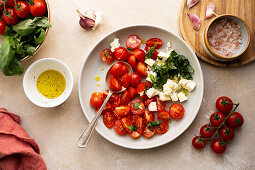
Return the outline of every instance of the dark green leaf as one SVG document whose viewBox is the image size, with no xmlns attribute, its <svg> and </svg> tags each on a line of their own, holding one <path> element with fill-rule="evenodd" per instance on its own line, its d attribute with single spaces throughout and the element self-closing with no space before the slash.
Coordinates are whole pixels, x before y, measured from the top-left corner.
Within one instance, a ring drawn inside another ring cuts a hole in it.
<svg viewBox="0 0 255 170">
<path fill-rule="evenodd" d="M 105 51 L 105 57 L 108 57 L 109 52 L 106 50 Z"/>
<path fill-rule="evenodd" d="M 35 44 L 39 44 L 43 42 L 46 36 L 45 30 L 42 28 L 38 30 L 40 30 L 40 33 L 38 37 L 34 36 L 34 38 Z"/>
<path fill-rule="evenodd" d="M 127 128 L 131 131 L 137 131 L 138 130 L 138 126 L 128 126 Z"/>
<path fill-rule="evenodd" d="M 132 106 L 137 110 L 138 110 L 140 105 L 140 104 L 141 103 L 137 102 Z"/>
</svg>

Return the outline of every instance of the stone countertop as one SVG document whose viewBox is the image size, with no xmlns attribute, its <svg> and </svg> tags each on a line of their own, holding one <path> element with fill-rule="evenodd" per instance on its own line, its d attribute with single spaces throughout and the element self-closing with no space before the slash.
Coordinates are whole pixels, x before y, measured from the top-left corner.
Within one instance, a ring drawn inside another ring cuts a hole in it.
<svg viewBox="0 0 255 170">
<path fill-rule="evenodd" d="M 50 109 L 46 109 L 36 106 L 30 102 L 23 91 L 22 82 L 23 76 L 19 77 L 6 77 L 0 74 L 0 106 L 5 108 L 21 116 L 22 125 L 27 131 L 31 137 L 35 138 L 39 145 L 41 150 L 41 154 L 45 161 L 49 169 L 72 169 L 76 170 L 83 169 L 203 169 L 255 169 L 255 149 L 254 145 L 255 135 L 254 131 L 255 127 L 255 116 L 254 112 L 255 92 L 255 62 L 236 68 L 224 68 L 211 65 L 199 60 L 204 74 L 205 88 L 203 102 L 200 110 L 196 118 L 189 128 L 182 135 L 172 142 L 158 148 L 147 150 L 133 150 L 122 148 L 111 143 L 106 140 L 95 132 L 87 149 L 81 149 L 76 146 L 76 142 L 84 128 L 88 123 L 81 109 L 78 96 L 78 77 L 82 64 L 93 45 L 106 34 L 120 27 L 135 24 L 150 24 L 163 27 L 179 35 L 178 20 L 178 15 L 182 0 L 163 0 L 159 1 L 149 0 L 130 1 L 124 0 L 81 0 L 50 1 L 51 13 L 51 22 L 53 26 L 50 30 L 48 35 L 39 52 L 31 59 L 23 63 L 25 69 L 34 62 L 39 59 L 48 57 L 60 59 L 66 63 L 72 71 L 74 76 L 74 87 L 71 95 L 65 103 L 58 107 Z M 241 103 L 237 111 L 243 114 L 245 122 L 242 128 L 237 130 L 235 138 L 227 147 L 227 151 L 221 155 L 217 155 L 212 152 L 209 145 L 202 151 L 195 150 L 190 144 L 194 134 L 199 134 L 199 128 L 208 121 L 209 116 L 216 110 L 215 105 L 216 99 L 222 95 L 226 95 L 233 99 L 233 101 Z M 75 11 L 77 8 L 82 9 L 91 8 L 102 12 L 104 19 L 100 29 L 93 31 L 83 31 L 78 24 L 79 18 Z"/>
</svg>

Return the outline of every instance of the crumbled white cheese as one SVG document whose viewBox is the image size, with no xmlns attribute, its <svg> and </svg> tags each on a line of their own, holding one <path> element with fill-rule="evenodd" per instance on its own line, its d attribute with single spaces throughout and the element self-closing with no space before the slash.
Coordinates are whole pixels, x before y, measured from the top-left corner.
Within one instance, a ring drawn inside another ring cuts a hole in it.
<svg viewBox="0 0 255 170">
<path fill-rule="evenodd" d="M 164 61 L 168 59 L 169 56 L 170 55 L 164 52 L 160 51 L 158 55 L 160 58 L 161 56 L 163 61 Z"/>
<path fill-rule="evenodd" d="M 182 102 L 188 100 L 188 95 L 187 97 L 183 91 L 182 91 L 177 94 L 177 95 L 180 102 Z"/>
<path fill-rule="evenodd" d="M 163 90 L 164 94 L 169 95 L 172 93 L 172 89 L 168 84 L 164 84 L 163 86 Z"/>
<path fill-rule="evenodd" d="M 115 49 L 119 47 L 120 47 L 119 39 L 118 38 L 114 38 L 114 41 L 110 43 L 112 53 L 113 52 L 114 52 Z"/>
<path fill-rule="evenodd" d="M 146 64 L 152 67 L 155 62 L 153 59 L 146 59 L 145 62 Z"/>
<path fill-rule="evenodd" d="M 184 88 L 186 85 L 188 80 L 181 78 L 178 84 Z"/>
<path fill-rule="evenodd" d="M 195 87 L 196 85 L 196 83 L 191 80 L 188 80 L 184 88 L 188 90 L 188 91 L 192 91 Z"/>
<path fill-rule="evenodd" d="M 149 111 L 157 111 L 157 106 L 156 102 L 151 102 L 148 106 Z"/>
<path fill-rule="evenodd" d="M 159 91 L 158 90 L 154 88 L 151 88 L 147 90 L 146 93 L 146 94 L 149 98 L 154 97 L 154 96 L 159 94 L 161 92 Z"/>
<path fill-rule="evenodd" d="M 166 47 L 167 45 L 166 50 L 167 51 L 169 52 L 172 46 L 170 40 L 168 43 L 167 41 Z"/>
<path fill-rule="evenodd" d="M 176 92 L 172 93 L 170 96 L 172 101 L 178 101 L 178 97 Z"/>
<path fill-rule="evenodd" d="M 160 92 L 159 95 L 159 100 L 164 101 L 169 101 L 170 100 L 170 96 L 166 95 L 162 92 Z"/>
</svg>

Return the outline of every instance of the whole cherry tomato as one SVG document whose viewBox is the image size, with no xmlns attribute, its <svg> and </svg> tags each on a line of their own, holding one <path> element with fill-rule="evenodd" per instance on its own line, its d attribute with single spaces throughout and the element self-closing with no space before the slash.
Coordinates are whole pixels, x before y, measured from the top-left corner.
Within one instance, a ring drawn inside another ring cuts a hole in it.
<svg viewBox="0 0 255 170">
<path fill-rule="evenodd" d="M 120 62 L 118 62 L 116 63 L 111 67 L 109 71 L 111 75 L 112 75 L 117 78 L 121 77 L 124 73 L 125 69 L 122 67 L 127 67 L 125 66 Z"/>
<path fill-rule="evenodd" d="M 114 123 L 114 128 L 117 134 L 120 135 L 125 135 L 127 133 L 126 129 L 123 124 L 121 120 L 116 120 Z"/>
<path fill-rule="evenodd" d="M 185 111 L 182 105 L 180 104 L 174 104 L 170 107 L 169 112 L 170 116 L 174 119 L 180 119 L 184 116 L 185 112 Z"/>
<path fill-rule="evenodd" d="M 141 43 L 141 39 L 136 35 L 131 35 L 127 38 L 126 43 L 127 48 L 133 49 L 134 50 L 138 48 L 139 48 L 139 47 Z"/>
<path fill-rule="evenodd" d="M 227 120 L 227 125 L 231 127 L 232 128 L 238 128 L 242 126 L 244 121 L 243 117 L 240 113 L 236 112 L 234 112 Z"/>
<path fill-rule="evenodd" d="M 101 58 L 104 62 L 108 64 L 113 62 L 115 60 L 114 55 L 111 51 L 110 49 L 106 49 L 102 50 L 102 52 L 100 54 Z"/>
<path fill-rule="evenodd" d="M 211 149 L 216 153 L 220 154 L 224 152 L 225 152 L 226 148 L 226 144 L 222 141 L 219 139 L 214 139 L 211 144 Z"/>
<path fill-rule="evenodd" d="M 45 2 L 42 0 L 33 0 L 34 4 L 33 2 L 33 5 L 29 5 L 29 10 L 31 14 L 35 17 L 40 17 L 44 15 L 45 15 L 46 11 L 47 11 L 47 7 Z"/>
<path fill-rule="evenodd" d="M 201 136 L 195 136 L 192 141 L 192 144 L 195 149 L 203 149 L 206 145 L 206 141 L 201 138 Z"/>
<path fill-rule="evenodd" d="M 154 47 L 155 46 L 155 49 L 159 49 L 162 45 L 162 43 L 163 43 L 161 39 L 157 38 L 152 38 L 146 41 L 146 46 L 149 47 Z M 156 44 L 156 46 L 154 45 Z"/>
<path fill-rule="evenodd" d="M 222 124 L 226 117 L 225 115 L 219 112 L 217 112 L 213 113 L 210 117 L 210 123 L 212 127 L 218 127 Z"/>
<path fill-rule="evenodd" d="M 231 127 L 227 126 L 225 127 L 221 127 L 219 131 L 220 136 L 221 136 L 224 141 L 229 141 L 233 139 L 235 135 L 234 131 Z"/>
<path fill-rule="evenodd" d="M 7 16 L 4 11 L 2 15 L 3 20 L 6 24 L 11 26 L 16 24 L 17 22 L 18 24 L 18 20 L 19 20 L 17 16 L 14 11 L 14 8 L 7 8 L 7 10 L 10 16 Z"/>
<path fill-rule="evenodd" d="M 115 120 L 116 119 L 113 112 L 112 111 L 108 111 L 104 113 L 103 114 L 103 123 L 104 123 L 106 127 L 110 128 L 113 127 Z"/>
<path fill-rule="evenodd" d="M 115 90 L 116 91 L 120 91 L 122 88 L 122 86 L 119 80 L 113 76 L 110 78 L 110 83 L 109 81 L 111 89 Z"/>
<path fill-rule="evenodd" d="M 102 93 L 98 92 L 94 92 L 91 96 L 90 101 L 91 106 L 95 107 L 96 108 L 102 107 L 100 106 L 103 104 L 104 98 Z"/>
<path fill-rule="evenodd" d="M 219 111 L 220 112 L 226 114 L 230 113 L 233 107 L 233 103 L 231 99 L 225 96 L 221 96 L 223 97 L 218 98 L 216 102 L 216 107 Z"/>
<path fill-rule="evenodd" d="M 18 3 L 17 1 L 17 6 L 15 6 L 14 10 L 16 15 L 20 18 L 27 18 L 29 15 L 29 4 L 25 1 L 19 1 Z"/>
<path fill-rule="evenodd" d="M 136 69 L 137 73 L 141 75 L 141 76 L 145 76 L 149 73 L 147 73 L 147 68 L 145 63 L 140 61 L 140 62 L 137 63 Z"/>
<path fill-rule="evenodd" d="M 212 127 L 211 126 L 210 124 L 206 124 L 202 126 L 200 130 L 200 133 L 203 138 L 212 138 L 216 131 L 216 129 Z"/>
<path fill-rule="evenodd" d="M 126 48 L 122 47 L 119 47 L 115 49 L 114 52 L 114 56 L 117 61 L 126 61 L 128 58 L 128 52 Z"/>
<path fill-rule="evenodd" d="M 164 120 L 169 121 L 170 119 L 170 115 L 168 111 L 164 110 L 159 112 L 158 113 L 158 120 Z"/>
<path fill-rule="evenodd" d="M 7 6 L 10 7 L 14 7 L 15 5 L 15 1 L 13 0 L 8 0 L 6 3 Z M 16 1 L 17 3 L 17 0 Z"/>
<path fill-rule="evenodd" d="M 133 87 L 137 87 L 137 86 L 141 81 L 141 76 L 140 75 L 136 73 L 132 73 L 131 76 L 131 84 Z"/>
<path fill-rule="evenodd" d="M 6 29 L 6 25 L 2 19 L 0 22 L 0 35 L 3 35 L 4 34 Z"/>
<path fill-rule="evenodd" d="M 145 59 L 145 54 L 144 50 L 140 49 L 137 49 L 133 52 L 136 59 L 143 62 Z"/>
</svg>

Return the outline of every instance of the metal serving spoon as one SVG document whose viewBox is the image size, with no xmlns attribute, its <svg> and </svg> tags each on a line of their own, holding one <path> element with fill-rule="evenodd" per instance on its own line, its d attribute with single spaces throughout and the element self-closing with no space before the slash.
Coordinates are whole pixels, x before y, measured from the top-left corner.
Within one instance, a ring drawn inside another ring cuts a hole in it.
<svg viewBox="0 0 255 170">
<path fill-rule="evenodd" d="M 112 75 L 110 74 L 109 69 L 106 76 L 105 81 L 109 89 L 109 92 L 107 96 L 99 110 L 96 115 L 93 119 L 88 125 L 83 132 L 77 142 L 78 147 L 83 148 L 85 148 L 87 146 L 90 139 L 97 123 L 102 112 L 106 104 L 110 98 L 113 93 L 120 93 L 127 89 L 123 87 L 122 88 L 120 91 L 114 91 L 114 90 L 110 88 L 110 79 Z M 129 74 L 130 76 L 133 72 L 133 70 L 132 68 L 128 63 L 124 62 L 119 62 L 126 66 L 127 66 Z M 111 68 L 115 63 L 110 67 Z"/>
</svg>

